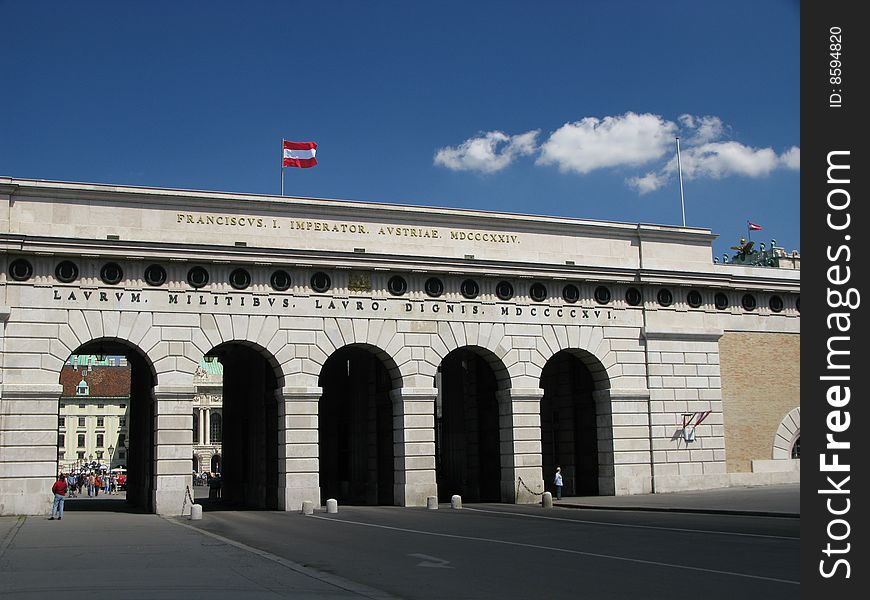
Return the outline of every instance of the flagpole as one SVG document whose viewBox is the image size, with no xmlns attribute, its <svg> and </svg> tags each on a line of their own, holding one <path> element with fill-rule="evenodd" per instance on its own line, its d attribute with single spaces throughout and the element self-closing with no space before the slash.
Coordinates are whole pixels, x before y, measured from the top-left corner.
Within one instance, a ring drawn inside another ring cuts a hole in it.
<svg viewBox="0 0 870 600">
<path fill-rule="evenodd" d="M 676 140 L 676 144 L 678 164 L 679 177 L 680 189 L 681 203 L 682 217 L 682 224 L 685 228 L 686 225 L 685 208 L 684 202 L 683 185 L 681 165 L 680 154 L 680 149 L 679 138 L 677 135 Z"/>
<path fill-rule="evenodd" d="M 747 220 L 748 242 L 749 241 L 751 241 L 751 231 L 752 229 L 750 225 L 750 221 Z"/>
<path fill-rule="evenodd" d="M 284 176 L 283 153 L 284 141 L 282 138 L 281 151 L 281 196 L 284 196 Z"/>
</svg>

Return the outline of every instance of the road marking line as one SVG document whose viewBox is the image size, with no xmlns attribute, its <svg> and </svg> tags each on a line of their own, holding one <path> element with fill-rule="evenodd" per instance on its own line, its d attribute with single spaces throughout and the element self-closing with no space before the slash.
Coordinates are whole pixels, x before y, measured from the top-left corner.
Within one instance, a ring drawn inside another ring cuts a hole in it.
<svg viewBox="0 0 870 600">
<path fill-rule="evenodd" d="M 400 600 L 402 599 L 387 592 L 328 573 L 321 572 L 313 568 L 305 566 L 263 550 L 250 546 L 204 529 L 186 524 L 170 517 L 161 517 L 173 524 L 190 529 L 204 535 L 218 540 L 224 543 L 254 554 L 283 566 L 293 571 L 333 586 L 359 595 L 372 600 Z"/>
<path fill-rule="evenodd" d="M 725 535 L 777 539 L 799 541 L 800 537 L 733 532 L 670 527 L 598 521 L 593 521 L 577 519 L 572 519 L 560 517 L 551 517 L 540 515 L 534 515 L 509 511 L 499 511 L 464 507 L 463 510 L 467 511 L 505 515 L 510 515 L 523 517 L 566 522 L 608 526 L 648 529 L 682 532 Z"/>
<path fill-rule="evenodd" d="M 502 540 L 423 531 L 404 528 L 331 518 L 318 515 L 312 515 L 307 518 L 313 518 L 335 523 L 350 524 L 371 527 L 416 534 L 506 545 L 536 549 L 607 559 L 657 566 L 694 571 L 719 574 L 795 585 L 800 585 L 800 581 L 795 581 L 764 576 L 684 565 L 604 554 L 560 548 Z"/>
</svg>

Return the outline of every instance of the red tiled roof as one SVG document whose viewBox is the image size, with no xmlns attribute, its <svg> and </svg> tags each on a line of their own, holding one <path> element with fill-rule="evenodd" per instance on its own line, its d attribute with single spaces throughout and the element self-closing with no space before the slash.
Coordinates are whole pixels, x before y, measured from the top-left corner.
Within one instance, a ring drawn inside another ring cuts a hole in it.
<svg viewBox="0 0 870 600">
<path fill-rule="evenodd" d="M 60 382 L 63 385 L 63 397 L 76 397 L 76 389 L 82 379 L 82 371 L 88 371 L 84 378 L 89 387 L 89 397 L 129 397 L 131 377 L 131 371 L 129 367 L 99 366 L 81 370 L 65 365 L 61 371 Z"/>
</svg>

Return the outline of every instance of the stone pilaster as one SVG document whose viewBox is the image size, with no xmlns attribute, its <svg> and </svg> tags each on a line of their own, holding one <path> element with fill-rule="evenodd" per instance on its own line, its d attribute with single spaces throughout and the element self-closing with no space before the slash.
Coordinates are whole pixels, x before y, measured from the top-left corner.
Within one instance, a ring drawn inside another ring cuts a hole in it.
<svg viewBox="0 0 870 600">
<path fill-rule="evenodd" d="M 438 391 L 434 388 L 402 388 L 391 391 L 394 420 L 393 430 L 395 471 L 394 476 L 394 503 L 400 506 L 426 506 L 427 496 L 437 496 L 437 489 L 435 464 L 435 404 Z"/>
<path fill-rule="evenodd" d="M 28 515 L 49 514 L 51 506 L 51 487 L 56 476 L 57 456 L 58 401 L 62 393 L 61 385 L 39 385 L 27 386 L 4 384 L 0 389 L 0 515 Z"/>
<path fill-rule="evenodd" d="M 320 505 L 319 466 L 319 455 L 318 404 L 323 390 L 319 387 L 286 387 L 278 391 L 279 423 L 278 432 L 279 444 L 278 461 L 279 465 L 278 482 L 279 491 L 278 498 L 280 509 L 287 511 L 301 511 L 303 501 L 313 501 L 316 507 Z"/>
<path fill-rule="evenodd" d="M 528 504 L 539 503 L 544 489 L 544 483 L 542 475 L 542 456 L 540 403 L 543 396 L 543 390 L 536 388 L 513 388 L 498 392 L 500 436 L 501 484 L 501 501 L 519 504 Z"/>
<path fill-rule="evenodd" d="M 160 385 L 154 388 L 154 471 L 153 505 L 156 513 L 173 516 L 182 514 L 187 486 L 193 491 L 191 459 L 193 455 L 192 415 L 195 389 L 192 385 Z"/>
<path fill-rule="evenodd" d="M 594 392 L 593 396 L 596 405 L 599 471 L 599 495 L 626 495 L 652 493 L 652 474 L 650 461 L 649 394 L 647 390 L 633 390 L 607 389 Z"/>
</svg>

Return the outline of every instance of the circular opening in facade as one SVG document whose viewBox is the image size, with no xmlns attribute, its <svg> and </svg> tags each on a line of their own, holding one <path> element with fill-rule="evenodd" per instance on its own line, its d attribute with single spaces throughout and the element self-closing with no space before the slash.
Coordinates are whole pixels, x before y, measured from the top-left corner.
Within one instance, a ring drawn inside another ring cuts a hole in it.
<svg viewBox="0 0 870 600">
<path fill-rule="evenodd" d="M 229 280 L 230 285 L 235 289 L 240 290 L 246 289 L 251 283 L 251 275 L 245 268 L 237 268 L 230 273 Z"/>
<path fill-rule="evenodd" d="M 757 305 L 756 299 L 754 295 L 748 293 L 743 295 L 741 302 L 742 305 L 745 310 L 750 311 L 754 310 Z"/>
<path fill-rule="evenodd" d="M 118 284 L 123 279 L 123 269 L 116 263 L 107 263 L 101 268 L 100 275 L 102 281 L 107 284 L 112 285 Z"/>
<path fill-rule="evenodd" d="M 725 293 L 719 292 L 715 294 L 714 301 L 715 307 L 719 310 L 726 310 L 729 306 L 729 301 L 728 297 Z"/>
<path fill-rule="evenodd" d="M 71 261 L 61 261 L 55 268 L 55 275 L 58 280 L 63 283 L 69 283 L 74 281 L 77 279 L 79 272 L 77 265 Z"/>
<path fill-rule="evenodd" d="M 771 311 L 777 313 L 782 312 L 784 305 L 783 299 L 777 295 L 772 295 L 769 301 L 769 306 Z"/>
<path fill-rule="evenodd" d="M 194 266 L 188 272 L 187 277 L 187 281 L 193 288 L 200 288 L 206 285 L 209 280 L 209 275 L 207 270 L 200 266 Z"/>
<path fill-rule="evenodd" d="M 670 306 L 673 302 L 673 293 L 668 289 L 664 288 L 659 290 L 657 294 L 657 298 L 658 302 L 661 306 L 666 307 Z"/>
<path fill-rule="evenodd" d="M 324 272 L 316 272 L 311 278 L 310 283 L 313 290 L 319 293 L 326 293 L 331 287 L 331 280 L 328 274 Z"/>
<path fill-rule="evenodd" d="M 514 295 L 514 289 L 511 283 L 507 281 L 500 281 L 496 287 L 496 294 L 499 299 L 506 301 L 512 299 Z"/>
<path fill-rule="evenodd" d="M 291 278 L 288 272 L 284 270 L 276 270 L 271 274 L 270 282 L 273 289 L 280 292 L 286 291 L 291 285 Z"/>
<path fill-rule="evenodd" d="M 628 305 L 633 306 L 637 306 L 641 304 L 642 298 L 641 292 L 637 288 L 631 287 L 626 290 L 625 298 Z"/>
<path fill-rule="evenodd" d="M 576 285 L 572 284 L 568 284 L 563 287 L 562 296 L 565 301 L 569 303 L 575 303 L 579 300 L 580 296 L 580 290 Z"/>
<path fill-rule="evenodd" d="M 462 283 L 460 287 L 460 291 L 463 296 L 468 299 L 473 299 L 477 297 L 479 293 L 479 285 L 474 280 L 470 279 L 465 279 Z"/>
<path fill-rule="evenodd" d="M 440 297 L 444 291 L 444 287 L 443 283 L 440 279 L 435 277 L 431 277 L 426 280 L 424 287 L 426 294 L 431 297 Z"/>
<path fill-rule="evenodd" d="M 611 293 L 609 289 L 605 286 L 599 286 L 595 288 L 594 296 L 596 301 L 600 304 L 608 304 L 611 299 Z"/>
<path fill-rule="evenodd" d="M 26 281 L 33 275 L 33 268 L 30 262 L 22 258 L 11 261 L 9 268 L 9 273 L 13 280 L 18 281 Z"/>
<path fill-rule="evenodd" d="M 530 288 L 529 294 L 532 300 L 537 302 L 541 302 L 546 300 L 548 294 L 547 289 L 543 284 L 538 282 L 533 284 Z"/>
<path fill-rule="evenodd" d="M 690 290 L 687 295 L 687 302 L 690 307 L 695 308 L 699 308 L 702 304 L 702 297 L 701 293 L 697 290 Z"/>
<path fill-rule="evenodd" d="M 397 275 L 390 278 L 387 285 L 389 293 L 395 296 L 400 296 L 406 293 L 407 289 L 407 281 L 402 277 Z"/>
<path fill-rule="evenodd" d="M 144 278 L 147 284 L 153 286 L 159 286 L 166 282 L 167 276 L 166 270 L 161 265 L 154 264 L 147 267 L 144 274 Z"/>
</svg>

